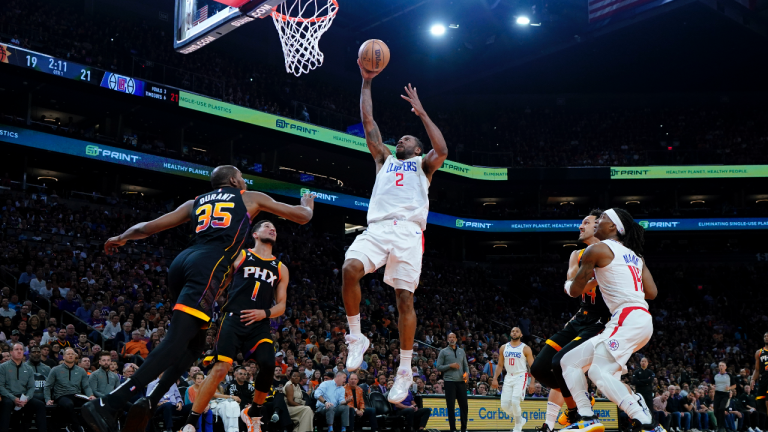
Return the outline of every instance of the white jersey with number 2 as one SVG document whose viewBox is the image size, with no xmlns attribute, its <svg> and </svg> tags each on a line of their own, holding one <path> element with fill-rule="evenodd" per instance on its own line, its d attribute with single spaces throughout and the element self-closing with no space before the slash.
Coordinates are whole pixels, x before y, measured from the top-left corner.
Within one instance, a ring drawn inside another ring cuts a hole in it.
<svg viewBox="0 0 768 432">
<path fill-rule="evenodd" d="M 404 160 L 399 160 L 391 154 L 385 161 L 381 169 L 377 174 L 368 209 L 367 220 L 369 225 L 375 222 L 386 220 L 410 221 L 419 225 L 422 230 L 426 229 L 426 224 L 429 206 L 428 191 L 430 184 L 422 168 L 422 156 L 417 156 Z"/>
<path fill-rule="evenodd" d="M 615 240 L 605 240 L 601 242 L 608 246 L 614 254 L 613 260 L 606 266 L 602 268 L 595 268 L 595 276 L 604 299 L 612 314 L 618 310 L 628 306 L 638 306 L 647 309 L 642 281 L 643 260 L 631 250 Z"/>
<path fill-rule="evenodd" d="M 504 364 L 507 375 L 506 376 L 505 381 L 516 375 L 523 373 L 527 373 L 528 367 L 526 358 L 523 351 L 526 346 L 527 345 L 521 342 L 519 346 L 514 347 L 509 343 L 505 344 L 503 353 L 504 359 Z"/>
</svg>

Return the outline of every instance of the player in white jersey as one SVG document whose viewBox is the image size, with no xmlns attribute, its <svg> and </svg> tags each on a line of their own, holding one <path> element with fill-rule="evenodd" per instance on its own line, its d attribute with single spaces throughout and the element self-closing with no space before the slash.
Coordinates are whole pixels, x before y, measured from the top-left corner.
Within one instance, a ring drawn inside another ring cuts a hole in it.
<svg viewBox="0 0 768 432">
<path fill-rule="evenodd" d="M 530 374 L 530 366 L 534 361 L 531 348 L 521 341 L 522 335 L 520 328 L 514 326 L 510 333 L 510 341 L 502 346 L 499 351 L 499 363 L 504 365 L 506 372 L 501 397 L 501 407 L 514 421 L 514 432 L 521 432 L 526 420 L 522 417 L 521 402 L 525 399 L 526 384 L 530 377 L 529 392 L 533 393 L 535 381 Z M 502 369 L 497 367 L 494 372 L 492 384 L 493 389 L 498 389 L 498 378 Z"/>
<path fill-rule="evenodd" d="M 588 247 L 582 256 L 581 265 L 574 279 L 566 282 L 565 291 L 573 297 L 581 296 L 586 287 L 597 282 L 612 316 L 604 331 L 576 349 L 566 354 L 561 361 L 565 381 L 577 405 L 581 420 L 565 428 L 582 432 L 601 432 L 605 429 L 592 411 L 583 370 L 588 367 L 588 376 L 603 393 L 631 418 L 634 431 L 663 431 L 662 427 L 657 424 L 641 396 L 633 393 L 620 381 L 621 374 L 626 372 L 626 362 L 632 354 L 645 346 L 653 334 L 653 322 L 645 299 L 654 299 L 658 291 L 650 271 L 642 258 L 643 228 L 637 224 L 629 213 L 621 209 L 608 209 L 599 219 L 595 229 L 595 235 L 601 242 Z"/>
<path fill-rule="evenodd" d="M 415 87 L 405 86 L 406 96 L 400 96 L 411 104 L 411 111 L 422 120 L 433 147 L 423 158 L 424 149 L 420 139 L 410 135 L 403 136 L 397 143 L 395 157 L 383 143 L 380 131 L 372 115 L 371 82 L 378 73 L 365 70 L 358 60 L 363 80 L 360 105 L 367 146 L 375 161 L 376 177 L 367 215 L 368 229 L 356 238 L 346 254 L 342 270 L 343 284 L 343 298 L 350 330 L 346 340 L 349 347 L 346 364 L 349 371 L 358 369 L 371 342 L 361 333 L 359 309 L 361 298 L 360 279 L 386 264 L 383 281 L 395 289 L 399 317 L 398 326 L 400 337 L 400 364 L 393 387 L 388 394 L 389 402 L 398 403 L 405 399 L 412 384 L 411 360 L 416 324 L 416 316 L 413 306 L 413 294 L 419 282 L 423 250 L 423 236 L 429 207 L 428 190 L 433 175 L 442 165 L 448 154 L 446 143 L 440 131 L 427 115 L 422 106 Z"/>
</svg>

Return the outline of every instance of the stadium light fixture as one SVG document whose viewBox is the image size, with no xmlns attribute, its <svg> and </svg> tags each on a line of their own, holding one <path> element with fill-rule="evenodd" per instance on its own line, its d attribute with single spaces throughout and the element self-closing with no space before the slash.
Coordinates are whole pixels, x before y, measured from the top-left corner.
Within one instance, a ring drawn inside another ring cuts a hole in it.
<svg viewBox="0 0 768 432">
<path fill-rule="evenodd" d="M 625 205 L 634 204 L 640 204 L 640 201 L 636 200 L 629 200 L 631 201 L 627 201 L 626 200 Z"/>
<path fill-rule="evenodd" d="M 526 16 L 519 16 L 518 18 L 517 16 L 516 23 L 519 25 L 529 25 L 530 23 L 530 19 Z"/>
<path fill-rule="evenodd" d="M 445 26 L 441 24 L 436 24 L 431 27 L 430 31 L 432 35 L 437 36 L 441 36 L 445 34 L 446 30 Z"/>
</svg>

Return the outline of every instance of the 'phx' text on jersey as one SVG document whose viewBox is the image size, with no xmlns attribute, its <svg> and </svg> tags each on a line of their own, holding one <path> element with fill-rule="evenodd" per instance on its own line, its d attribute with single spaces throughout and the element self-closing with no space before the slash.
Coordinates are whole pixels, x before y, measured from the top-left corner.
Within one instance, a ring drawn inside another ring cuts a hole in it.
<svg viewBox="0 0 768 432">
<path fill-rule="evenodd" d="M 235 188 L 227 187 L 215 190 L 195 198 L 190 216 L 195 225 L 190 247 L 179 254 L 169 268 L 169 282 L 172 293 L 178 295 L 177 303 L 174 309 L 183 311 L 206 321 L 211 321 L 213 314 L 213 305 L 224 288 L 223 284 L 238 253 L 249 233 L 250 216 L 241 195 L 245 192 Z"/>
<path fill-rule="evenodd" d="M 234 280 L 229 288 L 227 300 L 223 308 L 223 313 L 239 315 L 240 311 L 251 309 L 268 309 L 272 307 L 275 299 L 275 291 L 281 279 L 281 272 L 282 264 L 277 258 L 262 258 L 250 249 L 241 251 L 244 258 L 234 276 Z"/>
</svg>

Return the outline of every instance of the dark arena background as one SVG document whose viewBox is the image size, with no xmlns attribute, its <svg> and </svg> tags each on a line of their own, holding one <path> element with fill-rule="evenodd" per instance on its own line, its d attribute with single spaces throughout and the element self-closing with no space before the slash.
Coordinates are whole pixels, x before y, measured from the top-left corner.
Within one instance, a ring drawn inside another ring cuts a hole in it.
<svg viewBox="0 0 768 432">
<path fill-rule="evenodd" d="M 425 427 L 374 393 L 386 393 L 400 362 L 399 314 L 394 289 L 383 282 L 384 267 L 362 278 L 361 329 L 372 342 L 358 376 L 367 408 L 374 409 L 380 430 L 450 429 L 443 374 L 436 360 L 453 332 L 466 357 L 469 430 L 510 430 L 514 425 L 492 384 L 498 353 L 516 326 L 535 357 L 580 307 L 563 290 L 570 255 L 581 248 L 579 226 L 592 209 L 623 208 L 645 229 L 644 258 L 660 293 L 648 302 L 653 321 L 653 338 L 630 358 L 622 381 L 652 397 L 654 417 L 670 432 L 717 430 L 760 432 L 768 428 L 764 399 L 753 376 L 768 324 L 768 0 L 338 0 L 338 13 L 319 43 L 323 64 L 299 77 L 286 71 L 284 52 L 271 18 L 257 19 L 186 54 L 174 45 L 179 5 L 170 0 L 2 0 L 0 8 L 0 369 L 10 377 L 23 362 L 34 367 L 34 398 L 44 403 L 45 429 L 30 405 L 14 412 L 18 379 L 0 376 L 0 430 L 90 431 L 77 402 L 68 412 L 59 401 L 62 394 L 102 397 L 101 374 L 110 369 L 124 383 L 173 329 L 177 293 L 169 288 L 169 265 L 191 243 L 197 220 L 127 244 L 108 256 L 103 244 L 138 222 L 152 220 L 211 189 L 211 173 L 218 165 L 235 165 L 249 188 L 295 206 L 304 193 L 315 194 L 314 218 L 303 226 L 262 211 L 254 220 L 273 221 L 278 234 L 273 253 L 290 271 L 285 315 L 269 319 L 276 365 L 262 430 L 308 432 L 290 419 L 283 391 L 293 371 L 300 370 L 302 391 L 310 404 L 325 372 L 345 371 L 347 320 L 341 293 L 345 251 L 364 229 L 376 172 L 361 125 L 358 47 L 367 39 L 381 39 L 390 48 L 391 60 L 372 85 L 373 111 L 384 141 L 392 150 L 402 135 L 413 134 L 432 149 L 423 125 L 400 96 L 409 83 L 418 88 L 422 104 L 447 141 L 448 158 L 432 179 L 421 276 L 415 294 L 414 403 L 430 413 Z M 201 355 L 178 381 L 180 410 L 153 413 L 147 431 L 177 431 L 184 427 L 196 370 L 212 373 L 202 359 L 214 349 L 227 293 L 220 292 Z M 232 361 L 245 372 L 240 382 L 233 367 L 220 387 L 219 404 L 244 389 L 239 408 L 249 406 L 259 365 L 241 355 Z M 526 431 L 543 428 L 550 389 L 536 383 L 521 402 Z M 606 430 L 636 431 L 627 416 L 589 380 L 589 389 Z M 711 395 L 721 361 L 735 387 L 725 412 L 715 415 Z M 80 389 L 64 389 L 53 377 L 59 364 L 87 371 Z M 211 0 L 191 1 L 195 23 L 204 26 L 226 6 Z M 213 426 L 202 424 L 197 431 L 225 431 L 214 404 Z M 325 416 L 314 415 L 312 431 L 326 430 Z M 357 420 L 356 429 L 375 430 L 368 421 Z M 242 419 L 227 431 L 248 430 Z M 24 356 L 13 355 L 20 341 Z M 74 347 L 74 367 L 66 355 Z"/>
</svg>

